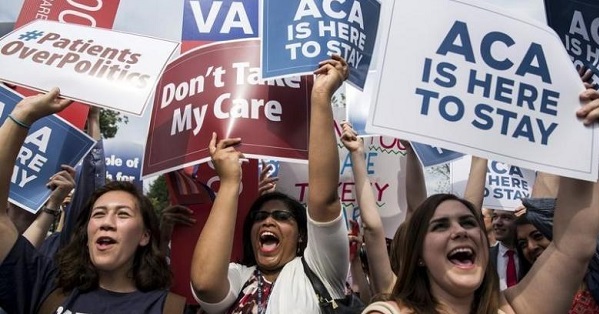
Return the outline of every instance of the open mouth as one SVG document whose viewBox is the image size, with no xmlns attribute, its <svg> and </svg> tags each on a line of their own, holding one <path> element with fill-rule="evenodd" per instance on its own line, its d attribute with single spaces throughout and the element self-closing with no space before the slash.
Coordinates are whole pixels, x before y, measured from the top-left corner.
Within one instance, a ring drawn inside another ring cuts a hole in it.
<svg viewBox="0 0 599 314">
<path fill-rule="evenodd" d="M 116 243 L 116 240 L 110 237 L 109 237 L 103 236 L 105 237 L 100 237 L 96 240 L 96 244 L 102 249 L 102 248 L 106 248 L 111 245 Z"/>
<path fill-rule="evenodd" d="M 447 256 L 451 263 L 460 267 L 470 267 L 474 265 L 475 258 L 475 254 L 471 248 L 456 248 L 450 252 Z"/>
<path fill-rule="evenodd" d="M 260 234 L 259 240 L 260 246 L 261 251 L 268 253 L 274 251 L 278 246 L 280 242 L 279 238 L 273 233 L 268 231 L 265 231 Z"/>
</svg>

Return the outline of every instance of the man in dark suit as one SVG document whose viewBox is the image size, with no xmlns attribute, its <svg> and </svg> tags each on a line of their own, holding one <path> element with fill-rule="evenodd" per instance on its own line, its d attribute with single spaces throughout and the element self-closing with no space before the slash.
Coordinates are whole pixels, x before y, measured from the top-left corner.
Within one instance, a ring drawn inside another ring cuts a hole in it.
<svg viewBox="0 0 599 314">
<path fill-rule="evenodd" d="M 524 258 L 519 257 L 516 248 L 516 229 L 515 221 L 516 217 L 513 211 L 499 210 L 495 210 L 492 217 L 493 228 L 497 242 L 495 246 L 490 247 L 490 254 L 489 258 L 495 267 L 499 276 L 500 285 L 500 289 L 503 290 L 515 284 L 523 277 L 526 265 L 525 264 Z"/>
</svg>

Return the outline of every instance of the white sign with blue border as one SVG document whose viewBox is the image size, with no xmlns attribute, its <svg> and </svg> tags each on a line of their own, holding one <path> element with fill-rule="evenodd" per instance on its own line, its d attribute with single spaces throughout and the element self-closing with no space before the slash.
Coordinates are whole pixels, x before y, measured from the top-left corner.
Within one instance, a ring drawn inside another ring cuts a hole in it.
<svg viewBox="0 0 599 314">
<path fill-rule="evenodd" d="M 262 78 L 266 79 L 287 76 L 310 74 L 318 68 L 318 63 L 328 58 L 332 54 L 338 54 L 346 60 L 350 68 L 350 75 L 347 81 L 359 88 L 363 89 L 371 62 L 378 26 L 381 5 L 378 0 L 353 0 L 349 1 L 339 0 L 318 1 L 313 0 L 282 1 L 278 0 L 263 0 L 261 26 L 262 42 L 261 60 L 262 64 Z"/>
</svg>

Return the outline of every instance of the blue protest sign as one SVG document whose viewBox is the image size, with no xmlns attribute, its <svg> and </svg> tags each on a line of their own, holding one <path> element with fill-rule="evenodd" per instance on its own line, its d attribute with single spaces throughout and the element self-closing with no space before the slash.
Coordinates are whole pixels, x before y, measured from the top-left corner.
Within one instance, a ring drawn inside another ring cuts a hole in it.
<svg viewBox="0 0 599 314">
<path fill-rule="evenodd" d="M 141 178 L 141 170 L 143 162 L 143 157 L 144 149 L 142 145 L 137 143 L 121 140 L 110 139 L 104 141 L 106 176 L 107 180 L 120 181 L 129 181 L 133 183 L 141 190 L 143 189 L 143 182 Z"/>
<path fill-rule="evenodd" d="M 182 40 L 187 41 L 220 41 L 245 38 L 251 38 L 258 37 L 258 0 L 226 0 L 222 1 L 204 0 L 184 0 Z"/>
<path fill-rule="evenodd" d="M 439 147 L 413 142 L 411 144 L 417 156 L 421 162 L 424 167 L 427 167 L 449 162 L 462 157 L 464 154 Z"/>
<path fill-rule="evenodd" d="M 595 0 L 545 0 L 546 13 L 549 26 L 556 31 L 565 46 L 567 51 L 577 68 L 583 66 L 590 69 L 594 72 L 593 78 L 595 83 L 599 81 L 599 30 L 597 26 L 599 22 L 599 3 Z"/>
<path fill-rule="evenodd" d="M 348 81 L 360 89 L 364 87 L 371 60 L 377 32 L 381 5 L 378 0 L 328 1 L 305 0 L 293 1 L 265 0 L 262 12 L 262 79 L 311 73 L 318 68 L 318 63 L 328 58 L 330 54 L 337 54 L 342 56 L 347 62 L 350 67 L 350 75 Z"/>
<path fill-rule="evenodd" d="M 64 120 L 56 116 L 48 116 L 33 124 L 18 155 L 11 179 L 9 201 L 35 214 L 49 197 L 52 191 L 47 188 L 46 184 L 51 176 L 60 170 L 61 163 L 75 166 L 90 150 L 94 144 L 94 140 Z M 0 122 L 4 122 L 9 114 L 23 97 L 0 85 Z"/>
</svg>

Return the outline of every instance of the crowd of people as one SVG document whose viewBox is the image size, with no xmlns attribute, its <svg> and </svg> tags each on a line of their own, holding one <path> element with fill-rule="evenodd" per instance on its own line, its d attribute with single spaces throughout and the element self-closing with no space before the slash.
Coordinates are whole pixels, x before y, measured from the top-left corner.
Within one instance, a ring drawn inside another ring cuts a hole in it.
<svg viewBox="0 0 599 314">
<path fill-rule="evenodd" d="M 176 221 L 193 226 L 189 210 L 176 204 L 165 210 L 162 225 L 149 199 L 130 182 L 105 182 L 98 108 L 91 108 L 86 130 L 98 141 L 77 172 L 65 164 L 47 183 L 53 192 L 38 216 L 24 215 L 24 211 L 8 201 L 12 169 L 30 126 L 38 120 L 65 109 L 72 101 L 61 98 L 59 89 L 21 100 L 0 128 L 0 199 L 9 209 L 0 212 L 0 308 L 9 313 L 333 313 L 338 301 L 350 295 L 359 296 L 364 306 L 354 306 L 351 311 L 361 313 L 599 313 L 599 243 L 599 183 L 538 173 L 531 198 L 523 200 L 523 208 L 515 212 L 482 208 L 487 159 L 473 157 L 464 199 L 451 194 L 427 195 L 422 168 L 409 142 L 402 142 L 407 150 L 406 181 L 407 217 L 388 244 L 367 174 L 363 143 L 349 123 L 343 123 L 341 141 L 350 154 L 360 210 L 362 235 L 347 230 L 338 194 L 339 160 L 331 103 L 332 95 L 348 76 L 348 64 L 335 54 L 314 72 L 309 133 L 309 193 L 306 207 L 288 195 L 276 191 L 276 178 L 268 177 L 266 167 L 260 175 L 259 193 L 243 220 L 243 260 L 230 262 L 238 213 L 243 153 L 237 148 L 244 138 L 223 138 L 214 132 L 208 148 L 221 184 L 195 247 L 191 263 L 190 288 L 199 307 L 185 304 L 187 300 L 169 290 L 172 279 L 167 257 L 169 236 Z M 589 85 L 580 97 L 583 105 L 577 113 L 582 125 L 593 125 L 599 120 L 599 93 Z M 60 223 L 56 232 L 46 236 L 51 224 Z M 320 281 L 323 288 L 316 287 L 314 276 Z"/>
</svg>

